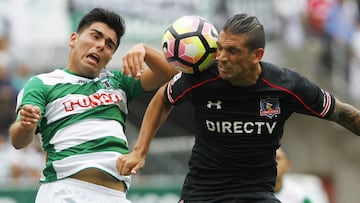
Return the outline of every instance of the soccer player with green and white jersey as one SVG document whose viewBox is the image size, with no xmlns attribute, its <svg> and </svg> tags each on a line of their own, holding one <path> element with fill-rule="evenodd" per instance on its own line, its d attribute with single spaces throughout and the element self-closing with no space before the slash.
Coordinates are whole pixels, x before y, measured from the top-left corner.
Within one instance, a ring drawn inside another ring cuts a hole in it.
<svg viewBox="0 0 360 203">
<path fill-rule="evenodd" d="M 116 163 L 119 157 L 129 152 L 127 139 L 124 133 L 126 117 L 128 113 L 128 102 L 147 92 L 155 90 L 168 80 L 176 73 L 175 69 L 168 64 L 158 64 L 160 60 L 155 60 L 150 55 L 162 57 L 156 50 L 144 44 L 138 44 L 132 47 L 125 55 L 123 59 L 123 71 L 117 70 L 104 70 L 106 66 L 119 46 L 121 38 L 125 31 L 125 24 L 123 18 L 114 12 L 99 8 L 95 8 L 83 17 L 79 23 L 77 31 L 71 34 L 69 59 L 66 67 L 56 69 L 49 73 L 40 74 L 31 78 L 18 95 L 17 108 L 18 115 L 16 120 L 10 127 L 11 144 L 18 149 L 22 148 L 30 144 L 37 133 L 41 137 L 42 147 L 47 157 L 45 166 L 40 180 L 41 184 L 36 199 L 36 203 L 61 202 L 129 202 L 126 198 L 126 192 L 129 188 L 131 181 L 130 176 L 121 176 L 116 167 Z M 145 68 L 143 62 L 151 65 L 158 68 Z"/>
</svg>

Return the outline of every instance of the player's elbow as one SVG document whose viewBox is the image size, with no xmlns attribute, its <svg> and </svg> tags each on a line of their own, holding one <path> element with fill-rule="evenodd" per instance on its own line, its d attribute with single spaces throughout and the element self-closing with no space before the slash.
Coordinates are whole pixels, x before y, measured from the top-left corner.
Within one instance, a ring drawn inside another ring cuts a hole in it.
<svg viewBox="0 0 360 203">
<path fill-rule="evenodd" d="M 32 140 L 33 139 L 28 139 L 30 138 L 23 140 L 25 139 L 22 139 L 13 135 L 14 136 L 9 137 L 11 138 L 10 142 L 11 140 L 11 145 L 16 149 L 20 149 L 24 148 L 30 144 Z"/>
<path fill-rule="evenodd" d="M 16 149 L 21 149 L 27 146 L 32 142 L 34 135 L 31 134 L 33 133 L 25 133 L 18 129 L 14 126 L 11 127 L 9 131 L 10 133 L 10 142 L 12 146 Z"/>
<path fill-rule="evenodd" d="M 27 146 L 27 144 L 23 142 L 18 141 L 14 139 L 11 139 L 11 143 L 14 148 L 17 149 L 21 149 Z"/>
<path fill-rule="evenodd" d="M 21 149 L 25 147 L 25 146 L 17 144 L 14 144 L 12 141 L 12 145 L 15 149 L 19 150 L 17 149 Z"/>
</svg>

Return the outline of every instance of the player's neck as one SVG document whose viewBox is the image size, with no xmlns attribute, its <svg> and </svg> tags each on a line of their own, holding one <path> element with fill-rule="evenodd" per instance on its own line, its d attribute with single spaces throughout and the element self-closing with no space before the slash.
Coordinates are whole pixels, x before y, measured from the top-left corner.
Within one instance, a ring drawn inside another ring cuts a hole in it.
<svg viewBox="0 0 360 203">
<path fill-rule="evenodd" d="M 283 182 L 281 181 L 276 181 L 276 183 L 274 189 L 275 194 L 276 193 L 280 192 L 283 186 Z"/>
<path fill-rule="evenodd" d="M 262 69 L 260 64 L 259 64 L 255 66 L 253 70 L 250 71 L 243 75 L 239 75 L 239 77 L 235 77 L 234 80 L 228 81 L 230 81 L 232 85 L 236 86 L 245 87 L 256 85 L 260 76 Z"/>
</svg>

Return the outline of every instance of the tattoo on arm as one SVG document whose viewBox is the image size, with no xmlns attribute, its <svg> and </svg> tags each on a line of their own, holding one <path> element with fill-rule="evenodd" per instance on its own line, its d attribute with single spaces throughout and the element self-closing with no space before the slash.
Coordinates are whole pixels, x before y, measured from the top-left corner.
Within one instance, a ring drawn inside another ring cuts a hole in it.
<svg viewBox="0 0 360 203">
<path fill-rule="evenodd" d="M 355 134 L 360 136 L 360 111 L 351 105 L 345 103 L 339 102 L 341 101 L 336 100 L 335 108 L 332 114 L 329 119 L 341 125 Z"/>
</svg>

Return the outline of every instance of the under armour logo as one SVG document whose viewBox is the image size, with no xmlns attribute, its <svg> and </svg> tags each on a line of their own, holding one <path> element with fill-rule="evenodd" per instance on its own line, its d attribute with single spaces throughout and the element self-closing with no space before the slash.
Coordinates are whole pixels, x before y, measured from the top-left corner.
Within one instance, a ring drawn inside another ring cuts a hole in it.
<svg viewBox="0 0 360 203">
<path fill-rule="evenodd" d="M 215 101 L 217 102 L 208 101 L 207 107 L 209 108 L 216 107 L 216 109 L 221 109 L 221 105 L 222 101 L 220 100 Z"/>
</svg>

